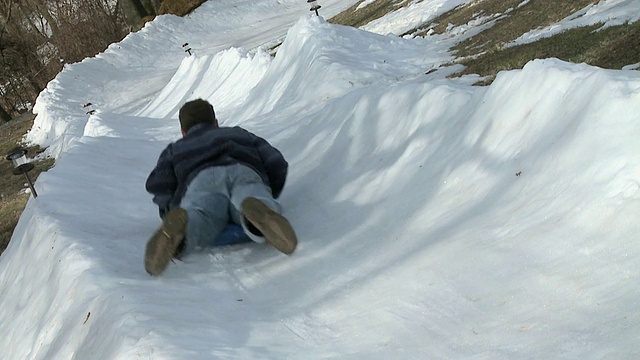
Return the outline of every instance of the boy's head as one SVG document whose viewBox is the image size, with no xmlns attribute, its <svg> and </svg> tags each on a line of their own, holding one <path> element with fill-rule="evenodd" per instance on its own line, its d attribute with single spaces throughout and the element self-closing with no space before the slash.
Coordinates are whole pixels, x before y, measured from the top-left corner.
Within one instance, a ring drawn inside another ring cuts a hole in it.
<svg viewBox="0 0 640 360">
<path fill-rule="evenodd" d="M 210 103 L 202 99 L 197 99 L 186 103 L 182 106 L 179 112 L 179 119 L 183 135 L 187 133 L 190 128 L 199 123 L 207 123 L 215 125 L 217 128 L 218 124 L 213 107 Z"/>
</svg>

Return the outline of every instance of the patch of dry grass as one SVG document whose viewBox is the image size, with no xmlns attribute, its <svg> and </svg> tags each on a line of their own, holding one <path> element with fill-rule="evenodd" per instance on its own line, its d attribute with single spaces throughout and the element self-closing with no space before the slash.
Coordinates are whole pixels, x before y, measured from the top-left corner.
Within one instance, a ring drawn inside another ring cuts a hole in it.
<svg viewBox="0 0 640 360">
<path fill-rule="evenodd" d="M 172 15 L 183 16 L 187 15 L 198 7 L 202 4 L 208 0 L 164 0 L 161 4 L 158 10 L 157 15 L 174 14 Z M 142 18 L 141 23 L 142 26 L 148 22 L 154 20 L 156 15 L 150 15 Z"/>
<path fill-rule="evenodd" d="M 164 0 L 161 5 L 158 11 L 158 15 L 171 14 L 181 16 L 185 16 L 205 2 L 207 0 Z"/>
<path fill-rule="evenodd" d="M 558 22 L 579 10 L 597 1 L 591 0 L 549 1 L 531 1 L 519 7 L 518 4 L 523 2 L 516 0 L 486 0 L 479 3 L 473 10 L 480 11 L 484 14 L 503 14 L 492 27 L 459 44 L 453 48 L 458 56 L 470 56 L 500 48 L 505 44 L 516 39 L 523 34 L 533 29 L 544 27 Z"/>
<path fill-rule="evenodd" d="M 30 196 L 26 194 L 20 194 L 0 199 L 0 254 L 5 250 L 9 243 L 20 216 Z"/>
<path fill-rule="evenodd" d="M 27 131 L 32 127 L 34 118 L 33 114 L 25 114 L 7 123 L 0 126 L 0 155 L 2 155 L 2 159 L 0 159 L 0 253 L 2 253 L 10 241 L 14 229 L 30 195 L 24 193 L 25 185 L 26 181 L 23 175 L 13 175 L 13 166 L 11 162 L 6 160 L 6 155 L 14 148 L 19 145 Z M 28 174 L 34 183 L 37 179 L 38 175 L 52 167 L 54 163 L 53 159 L 46 159 L 34 162 L 35 168 Z M 44 150 L 36 146 L 27 146 L 28 153 L 27 156 L 31 158 L 42 152 Z"/>
<path fill-rule="evenodd" d="M 619 69 L 625 65 L 640 62 L 640 36 L 638 28 L 640 23 L 618 26 L 595 32 L 600 25 L 569 30 L 557 35 L 531 43 L 508 48 L 504 46 L 530 30 L 548 26 L 558 22 L 591 4 L 596 4 L 597 0 L 550 1 L 534 0 L 525 3 L 521 0 L 475 0 L 439 16 L 432 21 L 406 33 L 416 36 L 424 36 L 431 28 L 436 33 L 444 33 L 450 25 L 459 26 L 484 17 L 494 21 L 493 25 L 476 35 L 455 45 L 451 50 L 459 59 L 454 62 L 463 64 L 467 68 L 459 74 L 478 74 L 487 78 L 482 84 L 489 84 L 499 71 L 522 68 L 527 62 L 534 59 L 554 57 L 570 62 L 585 63 L 606 68 Z"/>
<path fill-rule="evenodd" d="M 572 29 L 549 38 L 542 39 L 536 42 L 499 50 L 492 51 L 473 59 L 467 59 L 459 62 L 467 67 L 459 74 L 478 74 L 493 79 L 499 71 L 521 68 L 532 59 L 555 57 L 565 61 L 576 63 L 585 63 L 605 68 L 620 69 L 624 66 L 640 62 L 640 21 L 633 24 L 612 27 L 595 32 L 601 25 Z"/>
</svg>

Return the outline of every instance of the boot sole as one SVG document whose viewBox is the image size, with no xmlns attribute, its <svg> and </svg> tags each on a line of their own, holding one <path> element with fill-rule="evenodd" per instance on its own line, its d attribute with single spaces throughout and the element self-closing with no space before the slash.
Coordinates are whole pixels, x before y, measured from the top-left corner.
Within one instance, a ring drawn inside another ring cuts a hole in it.
<svg viewBox="0 0 640 360">
<path fill-rule="evenodd" d="M 161 275 L 167 267 L 180 243 L 184 237 L 187 223 L 187 214 L 185 210 L 180 208 L 170 210 L 166 215 L 162 225 L 150 239 L 146 246 L 144 268 L 150 275 L 155 276 Z"/>
<path fill-rule="evenodd" d="M 294 252 L 297 246 L 297 238 L 295 233 L 288 220 L 281 215 L 271 209 L 261 201 L 252 197 L 247 197 L 241 204 L 243 214 L 264 236 L 267 242 L 283 253 L 289 255 Z"/>
</svg>

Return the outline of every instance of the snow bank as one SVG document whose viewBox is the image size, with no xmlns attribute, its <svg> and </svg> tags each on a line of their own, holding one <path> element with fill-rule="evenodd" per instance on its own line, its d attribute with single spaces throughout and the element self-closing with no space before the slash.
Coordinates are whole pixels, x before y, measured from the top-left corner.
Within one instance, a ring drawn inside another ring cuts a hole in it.
<svg viewBox="0 0 640 360">
<path fill-rule="evenodd" d="M 295 108 L 311 109 L 317 106 L 323 106 L 327 100 L 336 98 L 360 88 L 379 83 L 392 83 L 422 76 L 429 69 L 451 59 L 447 51 L 420 40 L 410 41 L 391 36 L 383 36 L 361 31 L 351 27 L 330 24 L 315 16 L 309 16 L 292 27 L 288 32 L 285 43 L 281 46 L 273 62 L 247 99 L 243 107 L 230 115 L 234 119 L 248 119 L 268 113 L 270 117 L 279 115 L 269 113 L 275 109 L 285 109 L 295 103 Z M 425 51 L 429 52 L 430 56 L 424 57 Z"/>
<path fill-rule="evenodd" d="M 305 4 L 290 0 L 264 1 L 243 0 L 231 1 L 206 2 L 196 11 L 184 18 L 171 15 L 163 15 L 146 24 L 142 30 L 128 35 L 123 41 L 112 45 L 104 52 L 93 58 L 88 58 L 79 63 L 67 65 L 37 98 L 33 111 L 37 115 L 32 129 L 26 136 L 26 141 L 47 147 L 47 155 L 57 158 L 63 154 L 72 142 L 81 136 L 88 119 L 87 111 L 83 106 L 90 103 L 102 111 L 129 114 L 141 111 L 150 101 L 168 97 L 166 86 L 187 55 L 183 46 L 187 42 L 195 55 L 202 56 L 213 55 L 231 47 L 242 47 L 252 49 L 282 37 L 297 19 L 308 11 Z M 328 0 L 323 4 L 323 16 L 331 16 L 350 6 L 355 0 L 346 1 Z M 256 24 L 261 24 L 261 28 L 256 31 Z M 158 95 L 164 88 L 165 94 Z"/>
<path fill-rule="evenodd" d="M 112 45 L 104 52 L 93 58 L 88 58 L 79 63 L 68 65 L 39 95 L 33 110 L 37 115 L 32 129 L 27 135 L 26 140 L 48 148 L 47 154 L 56 158 L 60 157 L 73 141 L 81 137 L 89 117 L 88 111 L 95 108 L 114 112 L 128 112 L 146 103 L 157 92 L 162 89 L 185 55 L 176 39 L 165 34 L 173 32 L 172 28 L 179 28 L 184 19 L 172 16 L 163 16 L 148 25 L 139 32 L 128 35 L 122 42 Z M 152 57 L 138 54 L 157 53 Z M 84 106 L 92 103 L 91 107 Z"/>
<path fill-rule="evenodd" d="M 459 6 L 470 2 L 470 0 L 446 0 L 442 1 L 411 1 L 408 5 L 390 13 L 363 26 L 362 29 L 386 35 L 391 34 L 399 36 L 426 23 L 440 15 Z"/>
<path fill-rule="evenodd" d="M 158 94 L 136 115 L 150 117 L 177 119 L 179 107 L 187 101 L 199 98 L 209 99 L 217 107 L 228 107 L 233 108 L 242 105 L 257 80 L 261 79 L 271 62 L 271 58 L 268 54 L 261 50 L 254 54 L 249 54 L 241 49 L 231 48 L 215 55 L 203 56 L 194 55 L 184 59 L 180 66 L 172 78 Z"/>
</svg>

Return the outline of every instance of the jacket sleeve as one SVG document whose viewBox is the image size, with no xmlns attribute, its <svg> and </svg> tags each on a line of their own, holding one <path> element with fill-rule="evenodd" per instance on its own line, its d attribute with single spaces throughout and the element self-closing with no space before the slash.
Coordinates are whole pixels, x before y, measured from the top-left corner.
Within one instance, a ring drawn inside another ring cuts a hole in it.
<svg viewBox="0 0 640 360">
<path fill-rule="evenodd" d="M 169 210 L 171 200 L 173 198 L 178 185 L 177 177 L 176 177 L 171 159 L 172 159 L 172 148 L 170 144 L 161 154 L 155 167 L 152 171 L 147 179 L 145 187 L 147 191 L 153 195 L 153 201 L 159 208 L 160 217 L 163 217 L 165 213 Z"/>
<path fill-rule="evenodd" d="M 288 169 L 288 164 L 281 152 L 271 145 L 263 138 L 257 137 L 255 144 L 260 156 L 267 175 L 272 192 L 273 198 L 278 198 L 283 190 L 286 180 Z"/>
</svg>

